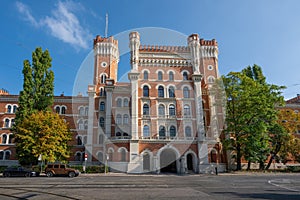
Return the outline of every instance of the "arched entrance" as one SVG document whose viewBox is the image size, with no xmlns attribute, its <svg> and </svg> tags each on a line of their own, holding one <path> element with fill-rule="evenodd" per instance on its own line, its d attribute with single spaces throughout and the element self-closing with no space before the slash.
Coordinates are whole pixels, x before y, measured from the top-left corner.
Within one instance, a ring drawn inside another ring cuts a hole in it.
<svg viewBox="0 0 300 200">
<path fill-rule="evenodd" d="M 146 171 L 150 171 L 150 157 L 149 153 L 145 152 L 147 153 L 144 153 L 143 158 L 143 170 Z"/>
<path fill-rule="evenodd" d="M 193 156 L 191 153 L 187 154 L 187 170 L 188 170 L 191 171 L 189 170 L 193 171 L 194 171 L 194 169 Z"/>
<path fill-rule="evenodd" d="M 166 149 L 162 151 L 160 155 L 160 172 L 166 172 L 177 173 L 177 163 L 176 154 L 174 150 L 170 149 Z"/>
</svg>

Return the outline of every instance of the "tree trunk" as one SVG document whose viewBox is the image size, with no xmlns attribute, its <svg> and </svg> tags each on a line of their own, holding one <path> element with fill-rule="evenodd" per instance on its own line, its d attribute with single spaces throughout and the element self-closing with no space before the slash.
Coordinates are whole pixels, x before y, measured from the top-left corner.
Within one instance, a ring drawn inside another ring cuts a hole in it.
<svg viewBox="0 0 300 200">
<path fill-rule="evenodd" d="M 264 162 L 260 160 L 259 163 L 259 168 L 260 170 L 264 170 L 265 169 Z"/>
<path fill-rule="evenodd" d="M 275 156 L 275 154 L 271 154 L 273 155 L 271 156 L 265 169 L 267 170 L 271 167 L 270 166 L 272 163 Z"/>
<path fill-rule="evenodd" d="M 249 171 L 251 166 L 251 162 L 249 161 L 248 160 L 247 171 Z"/>
<path fill-rule="evenodd" d="M 241 145 L 239 144 L 237 144 L 237 170 L 236 168 L 237 171 L 241 170 L 242 166 L 241 168 Z"/>
</svg>

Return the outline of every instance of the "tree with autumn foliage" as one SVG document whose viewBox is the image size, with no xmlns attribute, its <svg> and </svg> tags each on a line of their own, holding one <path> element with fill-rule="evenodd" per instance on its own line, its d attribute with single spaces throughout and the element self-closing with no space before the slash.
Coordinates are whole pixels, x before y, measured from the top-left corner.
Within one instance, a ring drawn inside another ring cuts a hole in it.
<svg viewBox="0 0 300 200">
<path fill-rule="evenodd" d="M 294 111 L 290 109 L 281 108 L 278 113 L 278 118 L 276 122 L 270 129 L 270 140 L 271 156 L 267 165 L 265 169 L 269 169 L 270 166 L 274 159 L 278 158 L 284 163 L 286 163 L 288 158 L 291 157 L 297 162 L 300 162 L 300 139 L 294 136 L 293 133 L 295 133 L 300 125 L 300 113 Z"/>
<path fill-rule="evenodd" d="M 49 162 L 60 161 L 65 161 L 69 156 L 69 149 L 68 142 L 72 139 L 72 135 L 67 125 L 63 119 L 57 114 L 49 111 L 37 111 L 27 117 L 19 123 L 17 128 L 18 132 L 15 137 L 18 142 L 17 147 L 23 150 L 19 150 L 18 153 L 19 162 L 26 164 L 36 163 L 37 159 L 40 154 L 43 155 L 43 159 Z M 29 158 L 28 155 L 32 155 Z"/>
</svg>

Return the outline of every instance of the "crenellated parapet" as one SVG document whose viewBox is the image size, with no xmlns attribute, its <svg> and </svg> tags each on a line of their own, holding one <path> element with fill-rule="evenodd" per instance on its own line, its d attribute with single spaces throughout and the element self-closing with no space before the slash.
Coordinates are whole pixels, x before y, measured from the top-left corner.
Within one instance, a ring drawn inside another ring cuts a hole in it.
<svg viewBox="0 0 300 200">
<path fill-rule="evenodd" d="M 98 34 L 94 40 L 94 55 L 108 56 L 112 56 L 114 58 L 118 61 L 119 61 L 119 54 L 118 45 L 118 41 L 113 38 L 113 36 L 111 36 L 108 38 L 103 38 L 100 36 Z"/>
</svg>

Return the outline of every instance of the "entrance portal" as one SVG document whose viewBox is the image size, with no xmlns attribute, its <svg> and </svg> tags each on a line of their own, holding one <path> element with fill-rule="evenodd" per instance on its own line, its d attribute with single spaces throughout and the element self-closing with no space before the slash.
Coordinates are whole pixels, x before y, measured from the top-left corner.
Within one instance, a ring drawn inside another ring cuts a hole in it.
<svg viewBox="0 0 300 200">
<path fill-rule="evenodd" d="M 187 169 L 190 170 L 194 170 L 193 163 L 193 156 L 190 152 L 187 156 Z"/>
<path fill-rule="evenodd" d="M 171 149 L 166 149 L 162 151 L 160 155 L 160 171 L 162 172 L 166 172 L 177 173 L 177 164 L 176 153 Z"/>
</svg>

